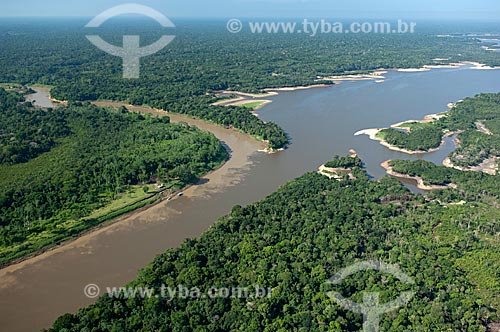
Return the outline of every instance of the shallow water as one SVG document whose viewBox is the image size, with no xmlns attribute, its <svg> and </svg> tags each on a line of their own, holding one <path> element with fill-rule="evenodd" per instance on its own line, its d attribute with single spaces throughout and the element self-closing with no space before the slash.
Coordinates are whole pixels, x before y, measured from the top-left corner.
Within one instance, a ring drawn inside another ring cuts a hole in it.
<svg viewBox="0 0 500 332">
<path fill-rule="evenodd" d="M 50 108 L 55 106 L 53 102 L 49 99 L 50 95 L 50 88 L 44 87 L 32 87 L 32 89 L 37 92 L 26 96 L 26 100 L 29 101 L 38 106 L 46 108 Z"/>
<path fill-rule="evenodd" d="M 249 153 L 238 158 L 240 162 L 226 165 L 225 172 L 200 187 L 192 187 L 193 194 L 175 200 L 167 204 L 162 203 L 146 211 L 133 214 L 124 220 L 52 253 L 0 271 L 0 325 L 4 331 L 32 331 L 49 326 L 56 317 L 93 301 L 84 296 L 83 287 L 93 282 L 102 288 L 122 285 L 135 277 L 138 269 L 147 265 L 156 255 L 170 248 L 179 246 L 185 238 L 198 236 L 236 204 L 244 205 L 263 198 L 288 181 L 313 170 L 336 154 L 347 155 L 349 148 L 354 148 L 366 164 L 368 172 L 375 178 L 383 177 L 384 171 L 378 164 L 389 159 L 412 159 L 423 158 L 439 164 L 454 147 L 450 138 L 441 151 L 421 156 L 412 156 L 389 150 L 365 136 L 353 136 L 357 131 L 368 128 L 383 127 L 409 119 L 421 119 L 427 114 L 447 111 L 447 104 L 481 92 L 500 92 L 500 71 L 460 68 L 411 73 L 389 72 L 384 83 L 369 81 L 344 82 L 338 86 L 282 93 L 272 98 L 273 102 L 259 111 L 261 118 L 267 121 L 275 121 L 291 135 L 292 143 L 286 151 L 277 154 Z M 250 142 L 228 135 L 227 139 L 235 154 L 240 143 L 248 151 Z"/>
</svg>

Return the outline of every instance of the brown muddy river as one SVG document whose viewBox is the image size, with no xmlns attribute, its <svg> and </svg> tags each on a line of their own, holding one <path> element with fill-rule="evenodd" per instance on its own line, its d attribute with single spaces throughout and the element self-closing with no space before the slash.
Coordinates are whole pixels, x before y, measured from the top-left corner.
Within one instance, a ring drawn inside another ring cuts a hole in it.
<svg viewBox="0 0 500 332">
<path fill-rule="evenodd" d="M 163 202 L 145 211 L 135 213 L 110 226 L 106 227 L 50 252 L 0 271 L 0 324 L 2 332 L 35 331 L 51 325 L 55 318 L 67 312 L 74 312 L 80 307 L 93 302 L 84 296 L 84 286 L 93 282 L 103 288 L 123 285 L 135 277 L 138 269 L 147 265 L 157 254 L 180 245 L 184 239 L 198 236 L 236 204 L 245 205 L 263 198 L 288 181 L 316 168 L 336 154 L 346 155 L 350 148 L 355 148 L 372 176 L 379 179 L 385 172 L 378 164 L 389 159 L 410 159 L 423 158 L 440 164 L 454 146 L 450 139 L 440 151 L 422 156 L 411 156 L 386 149 L 366 136 L 353 136 L 357 131 L 368 128 L 383 127 L 408 119 L 421 119 L 425 115 L 448 110 L 447 104 L 481 92 L 500 92 L 500 71 L 460 68 L 411 73 L 389 72 L 385 82 L 365 81 L 345 82 L 333 87 L 287 92 L 268 98 L 274 101 L 258 111 L 262 119 L 278 123 L 290 135 L 292 143 L 286 151 L 271 155 L 255 152 L 263 146 L 244 135 L 212 125 L 193 120 L 186 120 L 212 132 L 232 150 L 232 159 L 219 170 L 209 175 L 204 183 L 186 190 L 184 196 L 167 203 Z M 183 119 L 173 116 L 173 121 Z M 41 101 L 40 94 L 34 100 Z"/>
</svg>

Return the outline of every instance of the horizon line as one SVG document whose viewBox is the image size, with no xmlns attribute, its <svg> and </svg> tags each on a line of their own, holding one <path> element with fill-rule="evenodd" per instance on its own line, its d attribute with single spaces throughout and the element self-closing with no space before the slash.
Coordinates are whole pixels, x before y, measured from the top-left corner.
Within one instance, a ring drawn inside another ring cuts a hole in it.
<svg viewBox="0 0 500 332">
<path fill-rule="evenodd" d="M 479 18 L 463 17 L 459 18 L 455 17 L 432 17 L 428 18 L 424 17 L 410 17 L 400 16 L 380 17 L 346 16 L 331 17 L 327 16 L 283 16 L 279 17 L 273 16 L 235 16 L 189 16 L 178 15 L 169 17 L 175 19 L 210 20 L 225 20 L 235 18 L 246 20 L 252 19 L 257 20 L 270 19 L 277 20 L 281 20 L 285 19 L 290 20 L 317 19 L 340 20 L 350 20 L 354 19 L 361 20 L 395 20 L 399 19 L 427 21 L 441 21 L 439 20 L 456 22 L 463 21 L 473 21 L 477 23 L 492 23 L 496 22 L 500 24 L 500 18 Z M 95 17 L 95 15 L 0 15 L 0 19 L 87 19 Z M 138 15 L 122 15 L 121 18 L 140 18 Z"/>
</svg>

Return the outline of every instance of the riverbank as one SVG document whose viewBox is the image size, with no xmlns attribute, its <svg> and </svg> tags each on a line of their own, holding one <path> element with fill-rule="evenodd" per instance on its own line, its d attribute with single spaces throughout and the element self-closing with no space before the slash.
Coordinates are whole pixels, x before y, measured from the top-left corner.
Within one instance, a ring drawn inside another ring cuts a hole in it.
<svg viewBox="0 0 500 332">
<path fill-rule="evenodd" d="M 415 176 L 411 176 L 404 174 L 396 172 L 390 164 L 391 160 L 388 160 L 380 164 L 381 167 L 385 169 L 386 173 L 389 175 L 397 178 L 410 180 L 415 181 L 418 188 L 427 191 L 444 189 L 453 188 L 457 188 L 456 184 L 450 184 L 445 186 L 443 185 L 427 185 L 421 177 Z"/>
<path fill-rule="evenodd" d="M 178 123 L 183 122 L 188 124 L 210 132 L 216 136 L 224 145 L 230 156 L 228 160 L 216 169 L 204 175 L 197 184 L 187 186 L 177 191 L 166 200 L 158 199 L 144 206 L 111 219 L 93 227 L 79 234 L 75 237 L 65 240 L 56 245 L 38 250 L 28 255 L 8 263 L 0 268 L 0 288 L 4 287 L 3 281 L 7 280 L 6 275 L 33 263 L 37 262 L 60 252 L 77 247 L 80 243 L 91 240 L 93 236 L 97 236 L 102 233 L 114 228 L 117 224 L 144 213 L 161 203 L 165 204 L 180 197 L 175 194 L 183 191 L 183 196 L 190 197 L 204 196 L 207 192 L 202 190 L 208 182 L 211 186 L 215 185 L 223 187 L 232 186 L 234 180 L 227 176 L 231 169 L 235 167 L 243 167 L 247 163 L 250 156 L 255 152 L 263 150 L 267 147 L 265 142 L 259 141 L 249 135 L 240 132 L 234 129 L 224 128 L 215 124 L 200 120 L 147 107 L 134 106 L 123 103 L 115 102 L 94 102 L 95 106 L 114 107 L 126 106 L 129 110 L 157 115 L 168 115 L 172 123 Z"/>
<path fill-rule="evenodd" d="M 318 88 L 325 88 L 333 86 L 335 84 L 314 84 L 310 85 L 302 86 L 291 87 L 273 88 L 269 88 L 265 89 L 265 91 L 270 93 L 289 92 L 304 90 Z"/>
<path fill-rule="evenodd" d="M 443 139 L 439 147 L 431 149 L 424 151 L 418 151 L 420 150 L 415 151 L 397 147 L 389 143 L 382 138 L 378 136 L 380 132 L 389 128 L 375 128 L 371 129 L 367 129 L 356 132 L 353 136 L 367 135 L 372 140 L 377 141 L 383 146 L 390 150 L 399 152 L 404 153 L 410 155 L 417 155 L 426 154 L 438 151 L 446 144 L 444 138 L 451 136 L 455 134 L 450 132 L 443 136 Z"/>
<path fill-rule="evenodd" d="M 500 67 L 492 67 L 478 62 L 468 61 L 462 61 L 457 63 L 441 64 L 431 64 L 425 65 L 419 68 L 381 68 L 367 74 L 363 74 L 349 75 L 351 74 L 322 77 L 318 77 L 318 80 L 324 80 L 336 82 L 349 81 L 375 80 L 378 82 L 382 82 L 386 79 L 384 75 L 390 71 L 394 71 L 406 73 L 411 73 L 426 72 L 435 69 L 456 69 L 467 66 L 472 66 L 471 69 L 482 70 L 491 70 L 500 69 Z M 447 61 L 448 59 L 435 58 L 433 61 L 438 62 Z"/>
<path fill-rule="evenodd" d="M 234 98 L 221 100 L 211 104 L 211 105 L 216 106 L 243 106 L 254 103 L 258 103 L 257 107 L 252 107 L 253 111 L 257 110 L 272 102 L 272 100 L 262 99 L 279 95 L 279 92 L 290 92 L 309 89 L 330 87 L 335 84 L 312 84 L 314 85 L 302 86 L 291 87 L 273 88 L 268 88 L 264 89 L 265 93 L 261 94 L 255 94 L 236 91 L 226 90 L 218 93 L 217 96 L 228 95 L 232 95 L 237 96 Z"/>
<path fill-rule="evenodd" d="M 455 69 L 466 66 L 472 66 L 471 70 L 472 69 L 479 70 L 491 70 L 500 69 L 500 67 L 492 67 L 478 62 L 468 61 L 463 61 L 456 63 L 443 64 L 429 65 L 425 65 L 419 68 L 415 68 L 397 69 L 397 71 L 402 72 L 423 72 L 428 71 L 434 69 Z M 434 59 L 435 62 L 441 62 L 437 60 L 443 60 L 441 59 Z M 446 59 L 442 61 L 447 61 Z"/>
<path fill-rule="evenodd" d="M 451 132 L 444 134 L 440 146 L 435 148 L 423 151 L 424 150 L 410 150 L 398 147 L 387 142 L 384 138 L 380 137 L 379 133 L 387 129 L 396 129 L 404 131 L 408 133 L 411 131 L 410 127 L 404 126 L 405 125 L 413 123 L 430 123 L 440 119 L 446 116 L 447 112 L 443 112 L 441 113 L 436 113 L 427 115 L 421 120 L 407 120 L 397 123 L 391 125 L 387 128 L 377 128 L 367 129 L 361 130 L 355 133 L 354 132 L 354 136 L 367 135 L 372 140 L 377 141 L 383 146 L 390 150 L 404 153 L 410 155 L 414 155 L 425 154 L 435 152 L 441 149 L 445 144 L 445 138 L 449 137 L 455 134 L 455 132 Z M 451 109 L 457 104 L 449 103 L 448 106 Z"/>
<path fill-rule="evenodd" d="M 334 154 L 344 154 L 347 149 L 354 147 L 365 161 L 370 175 L 378 179 L 387 173 L 378 165 L 385 160 L 394 159 L 394 153 L 366 139 L 353 140 L 352 134 L 361 128 L 372 128 L 379 122 L 390 124 L 409 118 L 424 118 L 424 109 L 438 109 L 451 100 L 457 100 L 492 87 L 500 91 L 500 79 L 496 72 L 487 71 L 475 72 L 468 70 L 442 70 L 432 74 L 403 74 L 391 73 L 385 83 L 379 85 L 365 81 L 340 84 L 327 90 L 306 90 L 294 93 L 281 93 L 274 101 L 269 112 L 262 111 L 261 116 L 286 127 L 293 139 L 293 144 L 285 153 L 269 156 L 249 151 L 250 159 L 235 163 L 238 150 L 234 149 L 233 157 L 222 167 L 227 170 L 221 174 L 221 181 L 209 177 L 206 182 L 191 188 L 196 196 L 189 197 L 189 193 L 168 203 L 163 202 L 125 218 L 93 236 L 85 237 L 70 245 L 67 250 L 60 250 L 10 273 L 1 275 L 0 299 L 2 329 L 12 332 L 28 332 L 51 326 L 55 318 L 94 302 L 83 294 L 83 290 L 86 284 L 96 284 L 104 291 L 106 287 L 121 287 L 137 277 L 137 271 L 149 264 L 156 255 L 180 246 L 185 240 L 197 238 L 214 224 L 220 216 L 227 215 L 235 205 L 244 206 L 265 197 L 287 182 L 307 172 L 313 171 Z M 419 100 L 420 91 L 430 87 L 435 91 L 425 103 L 408 104 L 403 117 L 396 111 L 384 113 L 394 105 L 405 105 L 407 100 Z M 247 144 L 231 134 L 222 140 L 229 146 L 247 150 L 253 139 Z M 445 157 L 440 155 L 434 160 L 440 164 Z M 445 79 L 449 81 L 447 85 L 437 84 Z M 409 85 L 408 89 L 399 89 L 400 85 Z M 333 104 L 339 113 L 331 111 Z M 414 181 L 408 180 L 414 190 Z"/>
<path fill-rule="evenodd" d="M 496 175 L 499 169 L 498 162 L 499 158 L 497 157 L 486 158 L 483 162 L 476 166 L 470 167 L 465 167 L 454 165 L 449 157 L 442 161 L 443 166 L 450 168 L 453 168 L 458 170 L 463 171 L 482 172 L 491 175 Z"/>
<path fill-rule="evenodd" d="M 223 100 L 210 104 L 213 106 L 238 106 L 247 108 L 252 110 L 254 115 L 259 116 L 254 112 L 260 109 L 266 105 L 272 103 L 272 100 L 264 99 L 248 99 L 244 97 L 237 97 L 239 98 L 235 98 Z"/>
<path fill-rule="evenodd" d="M 382 81 L 386 78 L 383 75 L 388 73 L 388 70 L 382 69 L 381 69 L 368 74 L 359 74 L 351 75 L 353 74 L 339 75 L 322 77 L 318 77 L 318 81 L 331 81 L 337 83 L 339 83 L 343 81 L 356 81 L 375 80 Z"/>
<path fill-rule="evenodd" d="M 328 177 L 330 179 L 334 179 L 338 181 L 342 181 L 346 175 L 351 180 L 356 180 L 356 178 L 353 173 L 351 168 L 336 167 L 336 168 L 331 167 L 327 167 L 326 164 L 322 164 L 318 169 L 318 174 Z M 353 149 L 349 149 L 349 153 L 351 158 L 357 158 L 358 156 L 357 151 Z"/>
<path fill-rule="evenodd" d="M 389 127 L 395 129 L 400 129 L 408 131 L 410 131 L 409 127 L 404 127 L 404 125 L 412 123 L 430 123 L 445 117 L 447 112 L 441 112 L 443 113 L 438 113 L 426 115 L 423 119 L 419 120 L 407 120 L 394 124 L 393 124 Z M 455 104 L 451 103 L 447 106 L 451 109 Z"/>
</svg>

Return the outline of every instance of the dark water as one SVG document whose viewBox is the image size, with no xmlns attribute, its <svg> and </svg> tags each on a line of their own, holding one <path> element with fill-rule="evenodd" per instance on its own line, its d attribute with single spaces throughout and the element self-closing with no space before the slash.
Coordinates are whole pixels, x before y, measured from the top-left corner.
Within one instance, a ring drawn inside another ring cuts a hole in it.
<svg viewBox="0 0 500 332">
<path fill-rule="evenodd" d="M 135 277 L 138 269 L 147 265 L 156 255 L 180 244 L 185 238 L 198 236 L 236 204 L 244 205 L 263 198 L 288 181 L 309 171 L 315 171 L 318 166 L 336 154 L 347 155 L 349 148 L 354 148 L 366 164 L 369 173 L 376 178 L 383 176 L 385 171 L 378 164 L 389 159 L 408 159 L 423 158 L 439 164 L 454 147 L 450 141 L 441 151 L 423 156 L 412 156 L 388 150 L 365 136 L 353 136 L 357 131 L 368 128 L 386 127 L 394 123 L 410 119 L 420 119 L 427 114 L 447 111 L 447 104 L 481 92 L 500 92 L 500 71 L 459 68 L 413 73 L 390 72 L 384 84 L 371 81 L 347 82 L 333 87 L 282 93 L 272 98 L 274 102 L 259 111 L 263 120 L 276 122 L 288 132 L 293 142 L 287 151 L 272 155 L 256 153 L 251 156 L 253 163 L 247 169 L 234 171 L 242 175 L 241 182 L 236 185 L 211 192 L 201 197 L 184 197 L 135 217 L 131 222 L 112 231 L 106 231 L 86 243 L 32 263 L 7 275 L 7 285 L 0 289 L 0 329 L 11 331 L 33 331 L 50 325 L 57 316 L 92 302 L 83 295 L 83 287 L 91 282 L 102 287 L 120 286 Z"/>
</svg>

